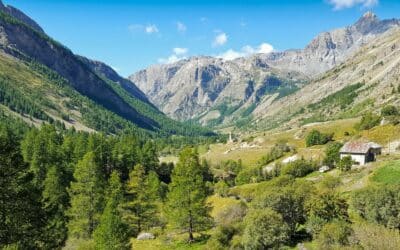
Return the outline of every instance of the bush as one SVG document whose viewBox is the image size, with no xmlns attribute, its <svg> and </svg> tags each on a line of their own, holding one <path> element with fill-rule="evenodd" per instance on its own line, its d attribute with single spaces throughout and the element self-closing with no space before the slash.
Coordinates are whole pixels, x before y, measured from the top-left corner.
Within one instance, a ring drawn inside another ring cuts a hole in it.
<svg viewBox="0 0 400 250">
<path fill-rule="evenodd" d="M 294 161 L 293 161 L 282 167 L 281 171 L 281 175 L 288 175 L 292 176 L 296 178 L 303 177 L 312 172 L 316 170 L 317 166 L 315 162 L 302 159 Z"/>
<path fill-rule="evenodd" d="M 383 108 L 382 107 L 381 114 L 383 116 L 395 116 L 399 115 L 399 111 L 398 110 L 395 106 L 391 105 L 388 105 Z"/>
<path fill-rule="evenodd" d="M 349 239 L 353 232 L 349 224 L 344 221 L 337 220 L 332 222 L 325 225 L 322 229 L 318 237 L 318 242 L 322 250 L 323 249 L 327 249 L 335 247 L 339 248 L 343 246 L 349 245 Z"/>
<path fill-rule="evenodd" d="M 263 176 L 261 167 L 256 167 L 254 168 L 250 168 L 242 170 L 237 176 L 235 180 L 236 185 L 240 185 L 244 184 L 255 183 L 262 181 L 264 179 Z"/>
<path fill-rule="evenodd" d="M 339 152 L 343 145 L 342 143 L 336 142 L 331 142 L 333 143 L 329 143 L 325 151 L 325 155 L 326 155 L 323 161 L 324 164 L 330 167 L 333 167 L 340 162 L 340 156 Z"/>
<path fill-rule="evenodd" d="M 370 112 L 368 113 L 363 115 L 360 122 L 355 125 L 355 128 L 358 130 L 368 130 L 380 124 L 381 118 L 381 117 L 377 115 Z"/>
<path fill-rule="evenodd" d="M 326 134 L 322 133 L 319 131 L 314 129 L 307 135 L 306 140 L 306 146 L 309 147 L 313 146 L 314 145 L 323 145 L 327 143 L 332 140 L 334 134 Z"/>
<path fill-rule="evenodd" d="M 400 229 L 400 186 L 396 185 L 397 186 L 385 186 L 371 187 L 355 192 L 351 200 L 351 205 L 360 216 L 369 222 L 383 225 L 389 228 Z"/>
<path fill-rule="evenodd" d="M 288 241 L 289 237 L 289 228 L 283 220 L 281 215 L 271 209 L 267 208 L 268 209 L 253 210 L 246 216 L 245 221 L 246 226 L 243 234 L 242 243 L 245 249 L 274 249 L 278 248 L 283 244 Z"/>
<path fill-rule="evenodd" d="M 264 166 L 284 156 L 284 154 L 291 151 L 293 149 L 285 143 L 281 142 L 282 143 L 277 143 L 268 153 L 267 155 L 263 156 L 259 163 L 260 166 Z"/>
<path fill-rule="evenodd" d="M 351 168 L 354 162 L 351 157 L 352 156 L 346 156 L 344 157 L 339 161 L 338 168 L 343 171 L 349 171 Z"/>
<path fill-rule="evenodd" d="M 214 185 L 214 192 L 220 196 L 221 197 L 227 197 L 229 192 L 229 187 L 227 183 L 224 181 L 222 180 L 218 182 Z"/>
</svg>

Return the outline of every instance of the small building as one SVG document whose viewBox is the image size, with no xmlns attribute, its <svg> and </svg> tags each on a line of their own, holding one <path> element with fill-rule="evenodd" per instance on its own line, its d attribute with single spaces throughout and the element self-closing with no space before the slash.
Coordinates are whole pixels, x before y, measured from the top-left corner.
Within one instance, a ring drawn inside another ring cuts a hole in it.
<svg viewBox="0 0 400 250">
<path fill-rule="evenodd" d="M 360 165 L 364 165 L 369 162 L 372 162 L 376 160 L 376 156 L 381 154 L 382 150 L 382 146 L 378 144 L 373 142 L 355 141 L 350 141 L 352 142 L 348 142 L 341 148 L 340 153 L 340 159 L 343 159 L 345 157 L 350 156 L 355 163 L 356 164 Z"/>
</svg>

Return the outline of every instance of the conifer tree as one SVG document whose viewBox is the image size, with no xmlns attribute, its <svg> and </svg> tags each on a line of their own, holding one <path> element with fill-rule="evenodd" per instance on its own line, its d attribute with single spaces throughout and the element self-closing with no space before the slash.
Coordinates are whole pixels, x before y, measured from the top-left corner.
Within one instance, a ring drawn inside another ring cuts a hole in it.
<svg viewBox="0 0 400 250">
<path fill-rule="evenodd" d="M 180 154 L 179 161 L 172 174 L 172 181 L 169 186 L 169 189 L 167 205 L 167 213 L 169 218 L 169 222 L 177 228 L 188 231 L 189 237 L 189 242 L 194 241 L 193 232 L 201 231 L 210 227 L 212 221 L 209 215 L 210 207 L 206 205 L 207 190 L 200 166 L 198 154 L 193 148 L 185 148 Z"/>
<path fill-rule="evenodd" d="M 154 194 L 154 186 L 150 185 L 147 177 L 146 176 L 144 167 L 141 165 L 136 165 L 129 175 L 129 179 L 126 188 L 126 197 L 127 201 L 124 205 L 125 214 L 124 218 L 129 224 L 131 228 L 133 235 L 139 234 L 142 230 L 147 229 L 157 221 L 157 207 L 155 203 L 158 194 Z"/>
<path fill-rule="evenodd" d="M 154 143 L 150 141 L 147 141 L 143 147 L 142 154 L 142 164 L 144 167 L 147 173 L 150 171 L 155 171 L 159 163 L 158 154 L 157 156 L 157 151 L 156 147 Z"/>
<path fill-rule="evenodd" d="M 42 244 L 40 235 L 43 228 L 43 211 L 41 208 L 39 193 L 33 184 L 33 176 L 29 171 L 29 166 L 23 162 L 23 158 L 19 149 L 19 145 L 18 140 L 10 129 L 0 125 L 0 249 L 11 244 L 17 245 L 22 249 L 38 249 Z"/>
<path fill-rule="evenodd" d="M 99 226 L 97 228 L 94 233 L 94 238 L 96 249 L 101 250 L 119 250 L 130 249 L 129 236 L 128 231 L 128 227 L 122 220 L 120 210 L 120 205 L 123 200 L 123 189 L 118 174 L 114 171 L 110 176 L 107 199 L 106 206 L 100 220 Z"/>
<path fill-rule="evenodd" d="M 84 157 L 77 165 L 74 174 L 75 181 L 71 183 L 71 186 L 69 190 L 70 199 L 71 206 L 68 212 L 70 220 L 68 226 L 70 236 L 80 238 L 90 238 L 97 224 L 98 224 L 99 214 L 102 210 L 103 200 L 103 196 L 104 178 L 99 167 L 96 162 L 95 157 L 93 152 L 89 152 Z"/>
<path fill-rule="evenodd" d="M 68 203 L 68 195 L 65 187 L 62 180 L 63 176 L 61 170 L 53 166 L 47 171 L 47 175 L 44 184 L 44 189 L 42 195 L 42 205 L 44 210 L 46 214 L 46 225 L 44 235 L 47 243 L 47 247 L 53 249 L 57 249 L 62 247 L 67 237 L 67 220 L 65 214 Z"/>
</svg>

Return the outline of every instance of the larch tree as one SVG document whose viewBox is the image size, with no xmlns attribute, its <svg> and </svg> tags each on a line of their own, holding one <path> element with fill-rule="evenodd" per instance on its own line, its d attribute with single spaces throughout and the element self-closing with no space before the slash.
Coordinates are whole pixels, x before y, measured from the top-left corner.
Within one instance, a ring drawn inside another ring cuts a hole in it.
<svg viewBox="0 0 400 250">
<path fill-rule="evenodd" d="M 212 220 L 210 216 L 209 217 L 210 208 L 206 203 L 207 193 L 207 189 L 203 178 L 202 171 L 199 161 L 198 153 L 193 148 L 185 148 L 180 154 L 179 161 L 172 174 L 172 181 L 169 186 L 169 192 L 167 196 L 167 213 L 170 223 L 177 228 L 186 231 L 189 235 L 188 241 L 193 243 L 194 239 L 193 233 L 199 231 L 205 230 L 211 226 Z"/>
<path fill-rule="evenodd" d="M 123 222 L 120 210 L 120 206 L 123 200 L 123 188 L 118 174 L 114 170 L 110 177 L 107 198 L 106 206 L 104 210 L 100 219 L 100 223 L 94 232 L 94 238 L 96 249 L 101 250 L 119 250 L 130 249 L 129 235 L 128 230 L 128 226 Z"/>
<path fill-rule="evenodd" d="M 150 182 L 146 175 L 144 167 L 141 165 L 136 165 L 130 173 L 128 182 L 126 186 L 126 202 L 123 207 L 124 207 L 124 218 L 129 224 L 131 228 L 133 235 L 137 235 L 143 230 L 148 229 L 149 227 L 157 222 L 157 210 L 156 201 L 159 193 L 154 194 L 154 185 L 149 185 L 155 182 Z"/>
<path fill-rule="evenodd" d="M 71 207 L 68 212 L 69 219 L 70 218 L 68 226 L 70 236 L 78 238 L 83 238 L 87 239 L 91 237 L 99 219 L 99 215 L 102 210 L 104 189 L 104 178 L 101 172 L 101 168 L 96 163 L 94 152 L 89 152 L 84 157 L 77 165 L 74 174 L 75 181 L 71 183 L 71 186 L 69 190 L 70 200 Z"/>
</svg>

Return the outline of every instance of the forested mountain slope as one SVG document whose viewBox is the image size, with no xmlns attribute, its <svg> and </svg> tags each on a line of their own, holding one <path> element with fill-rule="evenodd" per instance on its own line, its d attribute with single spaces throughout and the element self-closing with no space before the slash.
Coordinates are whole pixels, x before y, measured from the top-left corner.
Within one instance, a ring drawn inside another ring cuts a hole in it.
<svg viewBox="0 0 400 250">
<path fill-rule="evenodd" d="M 21 102 L 20 98 L 30 99 L 33 104 L 29 106 L 44 114 L 33 117 L 42 120 L 58 120 L 68 126 L 74 126 L 78 123 L 87 128 L 113 133 L 119 130 L 136 127 L 162 134 L 176 134 L 189 135 L 207 133 L 207 131 L 181 124 L 167 117 L 149 102 L 143 93 L 133 84 L 120 76 L 108 66 L 100 62 L 96 62 L 73 54 L 69 49 L 47 36 L 35 22 L 21 12 L 11 7 L 5 7 L 0 1 L 0 40 L 1 60 L 4 64 L 1 72 L 3 76 L 2 91 L 5 95 L 17 95 L 14 89 L 18 89 L 18 96 L 11 97 L 12 102 Z M 15 67 L 20 68 L 22 71 L 10 76 Z M 26 116 L 30 114 L 25 110 L 19 109 L 18 112 Z M 11 108 L 10 103 L 3 99 L 1 103 Z M 33 77 L 27 78 L 21 77 L 24 73 Z M 32 83 L 35 78 L 37 85 Z M 33 88 L 40 86 L 41 90 Z"/>
</svg>

